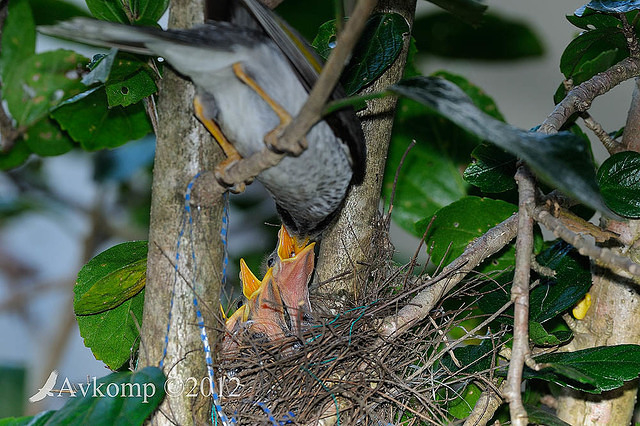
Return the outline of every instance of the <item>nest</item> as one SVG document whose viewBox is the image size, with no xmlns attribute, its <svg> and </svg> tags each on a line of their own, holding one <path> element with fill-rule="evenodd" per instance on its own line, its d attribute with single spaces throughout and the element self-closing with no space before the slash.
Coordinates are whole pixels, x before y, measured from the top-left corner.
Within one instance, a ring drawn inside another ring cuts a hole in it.
<svg viewBox="0 0 640 426">
<path fill-rule="evenodd" d="M 495 369 L 497 348 L 491 355 L 490 367 L 481 372 L 465 373 L 465 365 L 453 371 L 438 360 L 452 355 L 443 354 L 441 349 L 452 341 L 447 333 L 469 318 L 469 310 L 457 303 L 455 308 L 448 308 L 445 297 L 428 317 L 398 338 L 383 340 L 376 330 L 383 318 L 393 314 L 409 300 L 425 277 L 414 274 L 415 262 L 402 266 L 394 265 L 387 250 L 384 256 L 371 256 L 378 261 L 361 269 L 358 274 L 364 297 L 354 306 L 340 306 L 342 313 L 331 315 L 338 307 L 324 300 L 312 300 L 316 322 L 297 336 L 291 336 L 272 343 L 259 343 L 246 335 L 235 353 L 225 355 L 218 363 L 218 374 L 223 377 L 222 404 L 227 415 L 233 415 L 240 424 L 252 425 L 267 424 L 377 424 L 441 424 L 448 421 L 446 402 L 459 396 L 459 392 L 471 381 L 489 386 Z M 459 300 L 464 296 L 478 295 L 477 287 L 486 283 L 486 277 L 477 277 L 460 285 L 452 298 Z M 495 338 L 496 345 L 498 336 L 488 333 L 485 338 Z"/>
</svg>

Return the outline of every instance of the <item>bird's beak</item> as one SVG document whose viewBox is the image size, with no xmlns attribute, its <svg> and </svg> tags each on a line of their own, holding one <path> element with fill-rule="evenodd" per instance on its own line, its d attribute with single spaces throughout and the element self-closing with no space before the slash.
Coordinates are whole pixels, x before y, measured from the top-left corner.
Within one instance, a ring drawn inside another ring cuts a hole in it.
<svg viewBox="0 0 640 426">
<path fill-rule="evenodd" d="M 315 243 L 309 244 L 302 248 L 296 246 L 296 241 L 288 233 L 283 226 L 279 234 L 278 249 L 277 249 L 279 261 L 273 269 L 274 280 L 279 288 L 282 299 L 291 320 L 291 329 L 295 334 L 299 329 L 305 315 L 311 313 L 311 306 L 309 300 L 308 284 L 311 278 L 314 268 L 314 251 Z"/>
<path fill-rule="evenodd" d="M 278 241 L 277 254 L 280 260 L 288 259 L 294 257 L 308 246 L 308 237 L 303 240 L 291 236 L 283 225 L 282 225 L 279 231 L 278 236 Z"/>
</svg>

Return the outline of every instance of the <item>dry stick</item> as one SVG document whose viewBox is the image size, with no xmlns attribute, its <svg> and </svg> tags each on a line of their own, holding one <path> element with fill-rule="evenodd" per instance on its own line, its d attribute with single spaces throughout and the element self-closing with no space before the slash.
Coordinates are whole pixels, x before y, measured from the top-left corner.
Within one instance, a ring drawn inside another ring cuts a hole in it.
<svg viewBox="0 0 640 426">
<path fill-rule="evenodd" d="M 529 286 L 531 266 L 531 255 L 533 248 L 533 220 L 529 212 L 531 206 L 535 204 L 535 180 L 525 165 L 520 165 L 515 177 L 518 184 L 519 194 L 518 233 L 516 243 L 516 254 L 514 279 L 511 292 L 511 299 L 514 304 L 514 335 L 511 360 L 509 364 L 507 383 L 504 394 L 509 403 L 510 417 L 513 424 L 517 426 L 526 426 L 528 422 L 528 416 L 522 402 L 521 388 L 522 376 L 525 361 L 530 355 L 528 327 L 529 318 Z"/>
<path fill-rule="evenodd" d="M 426 317 L 442 295 L 446 294 L 474 268 L 487 258 L 500 250 L 516 236 L 517 230 L 517 215 L 513 215 L 488 231 L 482 236 L 471 242 L 462 254 L 443 269 L 433 280 L 436 281 L 433 285 L 421 291 L 397 313 L 385 318 L 379 330 L 380 335 L 384 338 L 397 337 L 408 329 L 416 322 Z M 443 275 L 444 279 L 437 281 Z"/>
<path fill-rule="evenodd" d="M 499 407 L 502 403 L 501 399 L 495 391 L 491 389 L 486 389 L 482 394 L 476 403 L 472 411 L 465 421 L 464 426 L 471 426 L 486 425 L 491 419 Z M 503 393 L 506 384 L 505 380 L 498 388 L 499 393 Z"/>
<path fill-rule="evenodd" d="M 617 274 L 633 280 L 638 283 L 640 275 L 640 264 L 635 263 L 629 258 L 618 255 L 608 248 L 596 246 L 594 242 L 590 241 L 580 234 L 575 233 L 565 226 L 561 220 L 553 216 L 548 210 L 548 206 L 541 205 L 536 207 L 533 211 L 533 216 L 536 221 L 542 224 L 557 236 L 575 247 L 581 255 L 586 256 L 592 259 L 597 263 L 610 269 Z"/>
<path fill-rule="evenodd" d="M 315 123 L 321 119 L 323 108 L 332 92 L 353 49 L 363 30 L 367 20 L 378 0 L 360 0 L 357 5 L 352 15 L 344 27 L 344 31 L 338 36 L 337 43 L 323 69 L 307 100 L 297 115 L 278 137 L 277 144 L 278 151 L 289 152 L 299 155 L 307 147 L 300 144 L 309 130 Z M 287 154 L 274 152 L 266 146 L 262 150 L 231 165 L 224 173 L 223 181 L 233 184 L 240 184 L 254 178 L 261 172 L 278 164 Z M 227 188 L 219 184 L 210 173 L 202 176 L 207 185 L 199 185 L 200 197 L 219 197 Z"/>
<path fill-rule="evenodd" d="M 610 154 L 612 154 L 623 151 L 622 144 L 611 137 L 597 121 L 587 112 L 580 113 L 580 115 L 586 127 L 593 132 Z"/>
</svg>

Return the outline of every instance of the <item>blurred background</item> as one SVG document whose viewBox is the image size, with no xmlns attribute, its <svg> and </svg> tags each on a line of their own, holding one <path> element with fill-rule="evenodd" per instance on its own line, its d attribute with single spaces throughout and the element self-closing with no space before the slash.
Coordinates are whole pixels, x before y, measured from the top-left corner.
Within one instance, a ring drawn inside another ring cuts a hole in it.
<svg viewBox="0 0 640 426">
<path fill-rule="evenodd" d="M 54 368 L 73 383 L 82 382 L 89 376 L 103 376 L 109 372 L 82 343 L 72 311 L 72 290 L 78 270 L 95 254 L 121 241 L 146 239 L 154 138 L 149 136 L 111 151 L 91 153 L 75 150 L 59 157 L 33 158 L 18 169 L 0 173 L 0 370 L 0 417 L 20 415 L 62 406 L 65 398 L 47 398 L 40 403 L 30 404 L 26 399 L 38 390 Z M 420 35 L 416 65 L 425 75 L 442 69 L 464 76 L 494 99 L 507 122 L 526 130 L 540 124 L 553 107 L 553 94 L 563 79 L 558 66 L 562 51 L 578 31 L 564 17 L 585 3 L 579 0 L 487 1 L 489 11 L 485 26 L 475 30 L 448 16 L 430 3 L 420 0 L 415 32 Z M 272 203 L 256 181 L 244 194 L 231 197 L 229 248 L 232 265 L 237 265 L 239 257 L 245 257 L 254 271 L 275 244 L 278 223 Z M 633 85 L 629 81 L 595 102 L 591 113 L 609 132 L 623 127 Z M 331 7 L 318 14 L 310 2 L 287 1 L 281 8 L 281 14 L 292 23 L 300 23 L 302 32 L 310 39 L 320 23 L 331 18 Z M 392 236 L 399 262 L 407 261 L 417 246 L 417 239 L 394 225 Z M 38 50 L 48 50 L 61 46 L 60 42 L 39 35 Z M 66 44 L 90 57 L 100 50 L 74 44 Z M 603 159 L 604 149 L 594 143 L 595 158 Z M 501 52 L 504 47 L 504 55 L 487 59 L 485 51 Z M 476 60 L 456 59 L 456 55 L 469 57 L 475 50 L 479 54 Z M 229 271 L 230 282 L 237 276 L 237 268 Z"/>
</svg>

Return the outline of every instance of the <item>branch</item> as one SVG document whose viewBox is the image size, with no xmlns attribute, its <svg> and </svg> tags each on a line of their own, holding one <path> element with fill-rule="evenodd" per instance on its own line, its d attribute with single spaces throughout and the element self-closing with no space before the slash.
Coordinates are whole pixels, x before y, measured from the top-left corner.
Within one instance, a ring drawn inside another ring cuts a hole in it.
<svg viewBox="0 0 640 426">
<path fill-rule="evenodd" d="M 636 78 L 630 107 L 628 113 L 624 132 L 622 138 L 621 151 L 627 150 L 631 151 L 640 152 L 640 80 Z"/>
<path fill-rule="evenodd" d="M 597 97 L 609 91 L 614 87 L 624 81 L 640 75 L 640 59 L 634 58 L 626 58 L 605 71 L 596 75 L 590 79 L 573 88 L 561 102 L 557 104 L 554 110 L 541 125 L 539 131 L 547 134 L 556 133 L 571 115 L 577 112 L 583 112 L 589 109 L 593 100 Z"/>
<path fill-rule="evenodd" d="M 405 306 L 396 313 L 384 319 L 379 331 L 383 338 L 397 337 L 408 329 L 416 322 L 425 318 L 441 297 L 446 294 L 474 268 L 487 258 L 500 250 L 516 236 L 517 230 L 517 215 L 513 215 L 488 231 L 482 236 L 472 241 L 461 255 L 444 268 L 442 272 L 428 282 L 429 286 L 420 292 Z"/>
<path fill-rule="evenodd" d="M 571 231 L 560 219 L 553 216 L 549 211 L 549 207 L 542 205 L 535 208 L 533 212 L 533 216 L 536 221 L 542 224 L 555 234 L 555 236 L 562 239 L 576 248 L 581 255 L 588 256 L 601 266 L 606 267 L 621 276 L 632 279 L 635 283 L 640 283 L 640 264 L 635 263 L 631 259 L 619 255 L 605 247 L 597 247 L 594 242 L 588 240 L 582 235 Z"/>
<path fill-rule="evenodd" d="M 504 394 L 509 403 L 511 422 L 516 425 L 526 426 L 528 422 L 528 416 L 522 402 L 521 388 L 523 368 L 526 359 L 531 357 L 530 353 L 528 328 L 529 316 L 529 286 L 531 266 L 531 255 L 533 248 L 533 220 L 529 212 L 535 204 L 535 183 L 534 178 L 525 166 L 521 164 L 515 176 L 519 190 L 518 233 L 516 244 L 516 254 L 514 279 L 511 291 L 511 299 L 514 304 L 514 336 L 512 350 L 512 357 L 509 364 L 507 383 Z"/>
<path fill-rule="evenodd" d="M 472 411 L 465 421 L 463 426 L 471 426 L 486 425 L 491 419 L 502 403 L 501 395 L 499 395 L 491 388 L 487 388 L 482 394 L 476 403 Z M 506 385 L 506 381 L 503 381 L 498 388 L 498 391 L 502 393 Z"/>
</svg>

